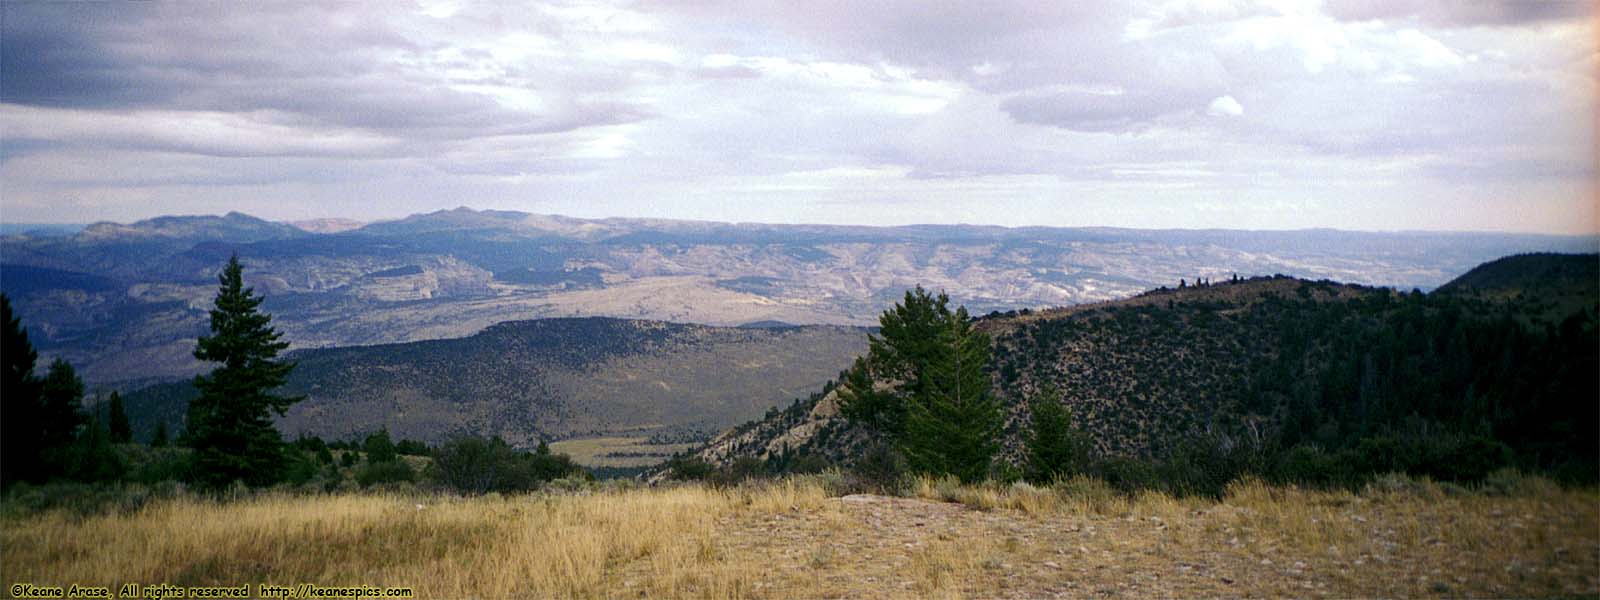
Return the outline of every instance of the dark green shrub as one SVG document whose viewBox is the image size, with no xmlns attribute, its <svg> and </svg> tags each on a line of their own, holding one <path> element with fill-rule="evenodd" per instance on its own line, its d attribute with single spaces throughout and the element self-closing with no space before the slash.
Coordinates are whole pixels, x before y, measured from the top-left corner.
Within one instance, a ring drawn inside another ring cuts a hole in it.
<svg viewBox="0 0 1600 600">
<path fill-rule="evenodd" d="M 730 486 L 757 479 L 765 479 L 769 476 L 764 463 L 759 459 L 749 456 L 743 456 L 726 466 L 713 472 L 705 481 L 717 486 Z"/>
<path fill-rule="evenodd" d="M 111 445 L 109 434 L 97 419 L 91 418 L 77 438 L 66 450 L 67 476 L 72 479 L 85 482 L 107 482 L 121 480 L 126 473 L 127 467 L 122 458 Z"/>
<path fill-rule="evenodd" d="M 1155 465 L 1159 489 L 1175 495 L 1200 495 L 1221 498 L 1229 483 L 1249 473 L 1259 473 L 1261 460 L 1258 453 L 1237 444 L 1229 446 L 1220 438 L 1206 436 L 1193 438 L 1181 443 L 1167 459 Z"/>
<path fill-rule="evenodd" d="M 907 472 L 906 458 L 891 444 L 886 442 L 871 443 L 857 459 L 853 465 L 855 473 L 871 485 L 881 489 L 893 489 L 898 486 Z"/>
<path fill-rule="evenodd" d="M 415 440 L 406 439 L 398 442 L 395 446 L 396 452 L 401 455 L 418 456 L 426 456 L 430 454 L 430 448 L 425 444 Z"/>
<path fill-rule="evenodd" d="M 1369 437 L 1361 440 L 1354 449 L 1353 466 L 1358 473 L 1367 476 L 1388 473 L 1413 473 L 1422 462 L 1422 450 L 1418 445 L 1393 437 Z"/>
<path fill-rule="evenodd" d="M 1421 474 L 1426 474 L 1437 480 L 1459 482 L 1480 482 L 1490 473 L 1498 469 L 1514 465 L 1515 456 L 1512 450 L 1501 442 L 1485 437 L 1443 439 L 1429 445 Z"/>
<path fill-rule="evenodd" d="M 791 459 L 786 472 L 796 474 L 807 474 L 820 473 L 833 465 L 827 458 L 818 454 L 808 452 L 797 456 Z"/>
<path fill-rule="evenodd" d="M 461 437 L 446 443 L 435 449 L 429 469 L 429 478 L 460 493 L 481 494 L 495 489 L 500 477 L 498 472 L 501 460 L 496 455 L 496 445 L 485 439 L 474 437 Z"/>
<path fill-rule="evenodd" d="M 398 455 L 396 449 L 386 429 L 382 429 L 367 436 L 362 445 L 362 449 L 366 456 L 367 462 L 372 463 L 390 462 L 396 460 Z"/>
<path fill-rule="evenodd" d="M 295 486 L 303 485 L 317 476 L 320 470 L 316 456 L 290 447 L 285 453 L 285 462 L 283 473 L 284 481 Z"/>
<path fill-rule="evenodd" d="M 138 484 L 95 484 L 76 482 L 57 481 L 36 486 L 21 482 L 8 490 L 0 511 L 12 515 L 28 515 L 51 510 L 61 510 L 78 517 L 115 513 L 129 513 L 137 511 L 153 500 L 179 495 L 182 488 L 175 482 L 169 481 L 149 486 Z"/>
<path fill-rule="evenodd" d="M 552 453 L 549 447 L 545 442 L 541 441 L 534 452 L 530 454 L 520 454 L 518 457 L 527 470 L 533 480 L 534 484 L 575 476 L 592 477 L 586 470 L 574 463 L 568 455 Z"/>
<path fill-rule="evenodd" d="M 190 466 L 189 451 L 185 448 L 160 447 L 130 457 L 130 479 L 143 484 L 154 484 L 171 481 L 184 481 L 188 479 L 188 470 Z"/>
<path fill-rule="evenodd" d="M 716 471 L 716 467 L 698 457 L 686 456 L 678 456 L 668 461 L 667 466 L 671 473 L 671 478 L 684 481 L 702 481 L 711 477 Z"/>
<path fill-rule="evenodd" d="M 400 460 L 392 460 L 381 462 L 369 462 L 360 467 L 356 472 L 356 482 L 363 487 L 384 483 L 410 482 L 414 480 L 416 474 L 407 462 Z"/>
<path fill-rule="evenodd" d="M 487 439 L 472 437 L 461 437 L 442 445 L 433 452 L 433 461 L 429 468 L 429 479 L 462 493 L 475 494 L 490 492 L 516 492 L 533 490 L 544 482 L 567 477 L 578 476 L 589 477 L 588 473 L 573 463 L 567 455 L 550 453 L 547 447 L 538 452 L 532 453 L 516 450 L 499 438 Z"/>
<path fill-rule="evenodd" d="M 1028 402 L 1031 423 L 1026 442 L 1026 469 L 1024 475 L 1028 481 L 1037 484 L 1046 484 L 1056 479 L 1065 478 L 1083 472 L 1089 448 L 1087 439 L 1073 427 L 1069 412 L 1063 404 L 1059 393 L 1053 388 L 1048 388 L 1041 394 Z"/>
<path fill-rule="evenodd" d="M 1161 489 L 1158 473 L 1151 462 L 1122 457 L 1108 457 L 1095 464 L 1092 470 L 1093 474 L 1103 480 L 1109 485 L 1120 492 L 1128 494 L 1147 489 Z"/>
<path fill-rule="evenodd" d="M 1352 476 L 1347 455 L 1329 454 L 1316 445 L 1299 445 L 1286 452 L 1278 462 L 1275 477 L 1280 482 L 1319 487 L 1331 487 L 1351 483 Z"/>
</svg>

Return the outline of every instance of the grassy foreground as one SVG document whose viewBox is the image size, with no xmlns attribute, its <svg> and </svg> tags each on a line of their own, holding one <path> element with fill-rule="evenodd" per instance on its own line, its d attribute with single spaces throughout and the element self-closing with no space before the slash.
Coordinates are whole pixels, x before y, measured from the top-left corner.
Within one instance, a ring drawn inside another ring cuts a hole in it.
<svg viewBox="0 0 1600 600">
<path fill-rule="evenodd" d="M 420 597 L 710 597 L 714 598 L 1164 596 L 1478 597 L 1592 595 L 1600 591 L 1600 491 L 1564 490 L 1534 478 L 1491 494 L 1396 477 L 1384 478 L 1360 494 L 1300 490 L 1247 481 L 1234 484 L 1222 500 L 1117 494 L 1096 480 L 1078 479 L 1051 486 L 963 487 L 948 481 L 917 480 L 898 496 L 831 495 L 832 478 L 820 476 L 725 489 L 696 486 L 467 498 L 417 494 L 263 495 L 223 503 L 182 496 L 149 502 L 136 509 L 82 516 L 61 509 L 26 514 L 8 509 L 0 520 L 0 570 L 8 597 L 13 583 L 119 586 L 124 583 L 192 585 L 286 584 L 412 586 Z"/>
</svg>

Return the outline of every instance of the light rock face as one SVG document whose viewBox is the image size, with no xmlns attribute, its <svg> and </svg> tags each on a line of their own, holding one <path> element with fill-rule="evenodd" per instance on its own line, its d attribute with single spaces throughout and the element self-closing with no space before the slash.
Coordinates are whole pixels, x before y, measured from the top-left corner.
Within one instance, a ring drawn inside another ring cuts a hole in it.
<svg viewBox="0 0 1600 600">
<path fill-rule="evenodd" d="M 289 224 L 308 232 L 323 234 L 338 233 L 358 229 L 366 224 L 363 222 L 349 219 L 329 218 L 295 221 Z"/>
<path fill-rule="evenodd" d="M 750 456 L 761 459 L 776 455 L 785 448 L 799 448 L 810 442 L 822 428 L 839 420 L 837 392 L 830 392 L 815 404 L 799 422 L 787 427 L 763 423 L 744 431 L 736 429 L 725 432 L 709 442 L 697 452 L 698 456 L 714 464 L 725 464 L 740 456 Z"/>
<path fill-rule="evenodd" d="M 180 350 L 203 331 L 217 271 L 235 251 L 245 265 L 246 282 L 268 298 L 264 308 L 295 348 L 385 343 L 464 336 L 506 320 L 572 316 L 606 316 L 726 325 L 760 322 L 870 325 L 910 287 L 944 291 L 974 314 L 1104 301 L 1187 280 L 1281 273 L 1358 283 L 1430 288 L 1489 258 L 1536 250 L 1585 251 L 1595 239 L 1491 234 L 1374 234 L 1333 232 L 1239 232 L 929 226 L 889 228 L 739 224 L 635 219 L 588 220 L 549 215 L 454 209 L 323 234 L 234 213 L 221 217 L 166 217 L 130 224 L 97 224 L 69 237 L 0 237 L 0 289 L 10 295 L 43 353 L 68 359 L 94 384 L 123 385 L 130 381 L 189 376 L 199 367 Z M 350 224 L 301 224 L 313 231 L 337 231 Z"/>
</svg>

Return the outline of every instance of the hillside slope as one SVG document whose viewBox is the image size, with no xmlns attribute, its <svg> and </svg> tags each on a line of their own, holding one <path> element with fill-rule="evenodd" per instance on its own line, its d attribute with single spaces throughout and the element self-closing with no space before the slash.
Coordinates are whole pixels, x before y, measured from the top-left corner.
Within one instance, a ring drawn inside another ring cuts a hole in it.
<svg viewBox="0 0 1600 600">
<path fill-rule="evenodd" d="M 288 436 L 304 432 L 334 439 L 386 427 L 396 436 L 438 443 L 457 433 L 500 436 L 515 444 L 530 445 L 538 441 L 615 434 L 678 437 L 722 429 L 758 416 L 775 405 L 820 386 L 865 349 L 866 333 L 864 329 L 832 326 L 742 329 L 602 318 L 577 318 L 500 323 L 472 337 L 398 344 L 299 351 L 290 356 L 299 363 L 283 393 L 305 395 L 278 423 Z M 146 437 L 160 421 L 179 432 L 192 387 L 182 383 L 156 386 L 127 395 L 127 405 L 137 436 Z"/>
<path fill-rule="evenodd" d="M 1125 300 L 1042 311 L 992 314 L 977 325 L 993 337 L 992 390 L 1007 407 L 1006 454 L 1018 460 L 1027 407 L 1045 386 L 1056 387 L 1099 456 L 1162 458 L 1202 439 L 1225 447 L 1348 447 L 1365 439 L 1388 436 L 1489 435 L 1515 448 L 1532 466 L 1554 468 L 1569 460 L 1594 462 L 1593 445 L 1600 442 L 1600 336 L 1595 332 L 1600 296 L 1583 287 L 1600 276 L 1600 260 L 1588 256 L 1588 271 L 1557 284 L 1537 270 L 1526 272 L 1543 285 L 1519 284 L 1530 293 L 1496 302 L 1448 290 L 1427 294 L 1279 277 L 1153 291 Z M 727 431 L 694 454 L 710 463 L 727 465 L 744 458 L 785 461 L 810 453 L 836 463 L 859 459 L 867 436 L 838 417 L 837 398 L 830 388 L 765 419 Z M 1558 319 L 1546 317 L 1552 297 L 1583 299 L 1582 306 Z M 1476 271 L 1462 280 L 1490 279 Z"/>
<path fill-rule="evenodd" d="M 1595 276 L 1600 269 L 1600 255 L 1539 253 L 1508 256 L 1482 265 L 1438 288 L 1437 293 L 1483 300 L 1496 303 L 1514 302 L 1522 305 L 1524 317 L 1551 323 L 1587 306 L 1600 296 L 1600 277 Z"/>
</svg>

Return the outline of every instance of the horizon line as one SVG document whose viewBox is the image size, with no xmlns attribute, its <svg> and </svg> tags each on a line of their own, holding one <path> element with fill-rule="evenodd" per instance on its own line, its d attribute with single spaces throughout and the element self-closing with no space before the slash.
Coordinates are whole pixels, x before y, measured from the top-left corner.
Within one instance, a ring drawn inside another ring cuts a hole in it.
<svg viewBox="0 0 1600 600">
<path fill-rule="evenodd" d="M 333 235 L 355 231 L 373 224 L 399 222 L 419 216 L 464 211 L 475 213 L 497 212 L 563 218 L 584 221 L 630 220 L 635 221 L 658 221 L 746 226 L 756 225 L 802 227 L 830 227 L 876 229 L 883 230 L 925 227 L 963 227 L 1014 230 L 1038 229 L 1073 230 L 1113 230 L 1147 232 L 1195 232 L 1300 233 L 1323 232 L 1378 234 L 1440 234 L 1537 236 L 1567 238 L 1600 238 L 1600 230 L 1580 233 L 1564 233 L 1508 230 L 1416 229 L 1347 229 L 1334 227 L 1270 228 L 1239 228 L 1211 227 L 1189 228 L 1155 227 L 1147 228 L 1116 225 L 1010 225 L 962 222 L 935 222 L 886 225 L 847 223 L 746 221 L 639 216 L 578 217 L 559 213 L 543 213 L 509 209 L 478 209 L 463 205 L 457 207 L 368 220 L 344 216 L 326 216 L 297 219 L 269 219 L 238 210 L 230 210 L 220 214 L 211 213 L 163 214 L 130 221 L 99 220 L 87 222 L 10 221 L 0 216 L 0 226 L 78 227 L 83 228 L 106 224 L 126 226 L 162 218 L 224 218 L 234 213 L 266 222 L 295 226 L 298 221 L 339 220 L 358 222 L 361 226 L 344 232 L 324 233 L 301 230 L 316 235 Z"/>
</svg>

